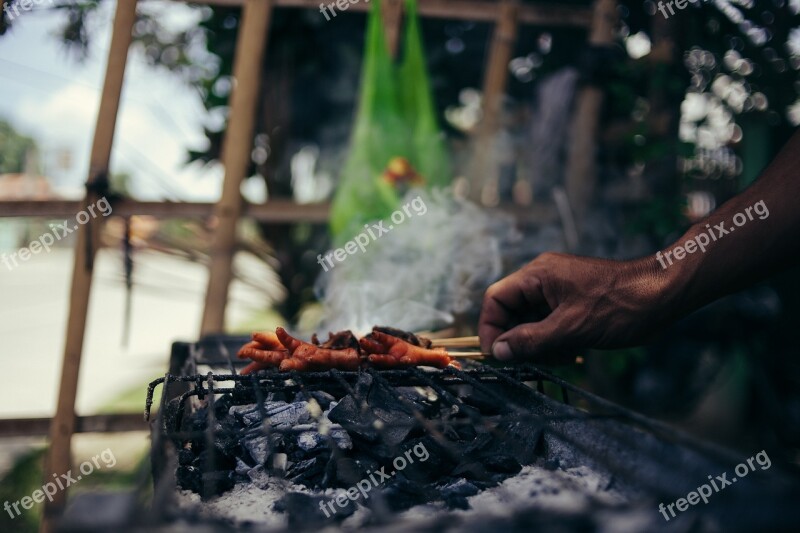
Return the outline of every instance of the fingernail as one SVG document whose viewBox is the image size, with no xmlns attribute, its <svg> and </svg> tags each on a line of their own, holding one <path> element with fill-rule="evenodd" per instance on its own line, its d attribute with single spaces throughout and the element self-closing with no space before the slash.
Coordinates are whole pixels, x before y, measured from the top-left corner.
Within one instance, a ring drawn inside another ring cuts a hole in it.
<svg viewBox="0 0 800 533">
<path fill-rule="evenodd" d="M 495 358 L 499 360 L 504 361 L 510 360 L 513 358 L 513 354 L 508 343 L 504 341 L 499 341 L 501 342 L 497 342 L 493 345 L 492 352 Z"/>
</svg>

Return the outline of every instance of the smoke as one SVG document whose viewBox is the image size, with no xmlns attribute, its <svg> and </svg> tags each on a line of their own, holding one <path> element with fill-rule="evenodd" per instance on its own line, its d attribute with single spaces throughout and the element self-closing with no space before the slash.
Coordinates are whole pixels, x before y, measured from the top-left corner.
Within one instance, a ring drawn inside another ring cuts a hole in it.
<svg viewBox="0 0 800 533">
<path fill-rule="evenodd" d="M 324 321 L 319 327 L 319 331 L 351 329 L 358 335 L 370 331 L 373 325 L 389 325 L 410 331 L 440 328 L 452 323 L 456 314 L 465 313 L 478 304 L 485 288 L 503 275 L 503 251 L 521 241 L 511 217 L 486 211 L 467 201 L 455 200 L 448 191 L 437 190 L 429 193 L 421 190 L 411 190 L 400 205 L 407 205 L 419 197 L 428 210 L 414 210 L 399 224 L 392 224 L 388 218 L 385 225 L 393 228 L 371 242 L 364 252 L 358 251 L 322 275 L 317 284 L 317 294 L 323 304 Z"/>
</svg>

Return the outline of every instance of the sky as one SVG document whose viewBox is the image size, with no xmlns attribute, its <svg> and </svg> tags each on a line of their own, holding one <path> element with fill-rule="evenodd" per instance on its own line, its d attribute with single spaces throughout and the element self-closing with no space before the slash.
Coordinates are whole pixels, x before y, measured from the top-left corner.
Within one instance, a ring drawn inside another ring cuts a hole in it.
<svg viewBox="0 0 800 533">
<path fill-rule="evenodd" d="M 63 25 L 64 15 L 45 6 L 32 11 L 19 13 L 10 32 L 0 38 L 0 118 L 10 121 L 19 132 L 33 137 L 42 149 L 46 172 L 63 195 L 76 198 L 82 195 L 81 184 L 86 181 L 91 144 L 106 61 L 114 2 L 105 2 L 96 20 L 89 58 L 83 64 L 68 53 L 57 37 L 57 30 Z M 140 54 L 133 50 L 129 57 L 111 161 L 111 172 L 127 172 L 133 176 L 132 193 L 140 200 L 216 201 L 221 189 L 222 171 L 218 164 L 208 169 L 198 165 L 185 166 L 186 149 L 204 147 L 202 128 L 205 112 L 198 95 L 175 75 L 146 65 Z M 148 2 L 148 8 L 163 11 L 162 21 L 169 25 L 195 24 L 198 15 L 185 5 L 174 2 Z M 65 169 L 56 164 L 57 156 L 65 151 L 71 152 L 71 165 Z"/>
</svg>

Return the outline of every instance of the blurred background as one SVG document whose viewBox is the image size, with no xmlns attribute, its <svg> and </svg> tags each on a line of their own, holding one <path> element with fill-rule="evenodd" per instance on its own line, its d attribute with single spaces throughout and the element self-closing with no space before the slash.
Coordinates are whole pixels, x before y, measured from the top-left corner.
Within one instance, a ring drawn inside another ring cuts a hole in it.
<svg viewBox="0 0 800 533">
<path fill-rule="evenodd" d="M 513 216 L 518 238 L 500 247 L 501 268 L 480 282 L 485 285 L 550 249 L 619 259 L 645 256 L 672 242 L 689 226 L 750 184 L 800 123 L 800 0 L 745 0 L 694 2 L 665 19 L 654 2 L 614 1 L 609 39 L 589 39 L 587 25 L 563 23 L 572 7 L 591 20 L 591 2 L 558 2 L 557 24 L 539 26 L 517 21 L 505 53 L 498 53 L 496 24 L 422 17 L 421 32 L 434 108 L 452 164 L 451 191 L 495 213 Z M 78 415 L 142 412 L 146 384 L 165 373 L 171 342 L 198 338 L 208 276 L 209 246 L 215 225 L 210 206 L 204 215 L 181 215 L 183 203 L 214 204 L 222 192 L 221 145 L 228 121 L 234 51 L 241 14 L 240 7 L 146 0 L 139 2 L 110 166 L 110 193 L 116 198 L 173 202 L 159 214 L 107 218 L 97 259 L 76 407 Z M 793 329 L 800 318 L 800 283 L 795 269 L 706 307 L 670 329 L 651 345 L 589 356 L 581 367 L 558 370 L 559 375 L 620 403 L 746 453 L 766 448 L 775 460 L 800 461 L 800 369 Z M 68 216 L 15 216 L 11 202 L 54 202 L 82 199 L 116 2 L 55 0 L 29 4 L 7 0 L 0 24 L 0 253 L 13 253 Z M 281 201 L 326 209 L 337 188 L 348 151 L 362 78 L 366 12 L 352 10 L 329 21 L 316 9 L 275 8 L 270 23 L 249 164 L 241 193 L 250 205 Z M 66 326 L 75 239 L 68 237 L 13 270 L 0 264 L 0 360 L 8 372 L 0 391 L 0 419 L 51 417 L 55 411 Z M 318 254 L 332 246 L 327 224 L 304 210 L 282 222 L 244 218 L 240 227 L 225 321 L 226 333 L 242 333 L 287 324 L 311 332 L 321 316 Z M 93 476 L 75 490 L 130 484 L 147 456 L 148 433 L 138 432 L 77 435 L 72 449 L 78 461 L 111 446 L 120 462 L 112 474 Z M 42 436 L 0 435 L 0 501 L 28 493 L 41 484 Z M 477 295 L 470 305 L 450 310 L 455 330 L 468 334 L 477 320 Z M 36 512 L 14 521 L 13 530 L 36 529 Z M 523 6 L 553 5 L 525 0 Z"/>
</svg>

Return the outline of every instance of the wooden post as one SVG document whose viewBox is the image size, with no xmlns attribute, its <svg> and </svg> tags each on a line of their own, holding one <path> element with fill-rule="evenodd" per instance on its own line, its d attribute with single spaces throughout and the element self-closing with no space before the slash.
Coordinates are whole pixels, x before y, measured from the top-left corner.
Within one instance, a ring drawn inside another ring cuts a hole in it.
<svg viewBox="0 0 800 533">
<path fill-rule="evenodd" d="M 587 86 L 579 90 L 571 129 L 565 181 L 567 195 L 580 233 L 582 224 L 595 190 L 596 174 L 596 143 L 599 131 L 599 121 L 603 98 L 603 90 L 594 86 Z M 616 4 L 615 0 L 596 0 L 593 9 L 593 19 L 590 33 L 589 44 L 593 46 L 611 45 L 614 41 L 614 27 L 617 21 Z"/>
<path fill-rule="evenodd" d="M 494 136 L 501 125 L 502 106 L 509 75 L 508 67 L 513 55 L 518 31 L 518 23 L 517 18 L 519 6 L 516 0 L 504 0 L 500 5 L 486 66 L 483 90 L 483 115 L 474 140 L 474 154 L 470 179 L 470 198 L 479 203 L 487 196 L 491 196 L 491 187 L 497 188 L 497 170 L 491 159 Z"/>
<path fill-rule="evenodd" d="M 382 0 L 381 5 L 381 13 L 384 25 L 387 45 L 391 58 L 396 58 L 399 47 L 404 7 L 404 0 Z"/>
<path fill-rule="evenodd" d="M 53 481 L 52 476 L 64 474 L 71 468 L 71 440 L 76 425 L 75 404 L 91 289 L 94 259 L 100 243 L 99 237 L 102 221 L 102 216 L 76 228 L 77 234 L 66 337 L 57 408 L 50 429 L 50 446 L 45 460 L 44 483 Z M 82 209 L 94 204 L 101 197 L 91 186 L 107 176 L 128 52 L 132 37 L 132 30 L 136 15 L 136 0 L 119 0 L 116 8 L 104 82 L 91 152 L 87 192 Z M 54 529 L 55 521 L 62 511 L 66 501 L 66 489 L 55 493 L 52 502 L 46 500 L 40 530 L 48 533 Z"/>
<path fill-rule="evenodd" d="M 257 112 L 259 86 L 273 0 L 246 0 L 243 7 L 241 25 L 237 40 L 233 71 L 234 87 L 231 97 L 230 116 L 221 157 L 225 170 L 222 196 L 215 209 L 217 224 L 211 249 L 211 262 L 200 334 L 219 333 L 224 330 L 224 320 L 229 288 L 233 273 L 232 264 L 236 240 L 236 228 L 242 212 L 242 200 L 240 187 L 250 164 L 255 117 Z"/>
</svg>

